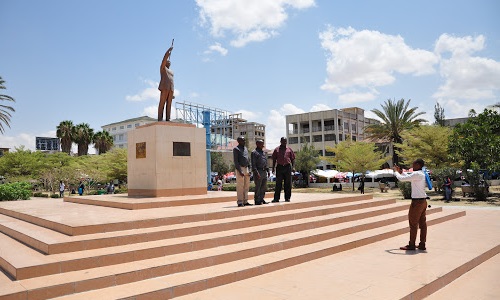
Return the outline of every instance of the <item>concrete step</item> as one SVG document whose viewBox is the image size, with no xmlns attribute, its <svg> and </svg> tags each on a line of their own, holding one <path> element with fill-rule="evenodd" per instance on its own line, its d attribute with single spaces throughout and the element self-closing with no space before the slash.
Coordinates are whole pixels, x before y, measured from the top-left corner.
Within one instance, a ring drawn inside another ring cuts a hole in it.
<svg viewBox="0 0 500 300">
<path fill-rule="evenodd" d="M 363 230 L 358 232 L 309 244 L 292 247 L 285 247 L 286 240 L 281 250 L 273 252 L 263 252 L 259 255 L 249 255 L 245 258 L 220 264 L 211 264 L 203 268 L 170 274 L 165 276 L 157 276 L 139 281 L 63 296 L 66 291 L 60 290 L 60 299 L 168 299 L 182 296 L 198 292 L 284 269 L 377 242 L 381 240 L 407 233 L 407 221 L 402 221 L 385 226 Z M 437 213 L 428 217 L 428 222 L 430 226 L 464 216 L 464 212 Z M 54 297 L 58 295 L 56 290 L 52 290 L 49 296 Z M 233 293 L 226 299 L 234 299 L 237 295 Z"/>
<path fill-rule="evenodd" d="M 385 199 L 375 200 L 371 199 L 352 202 L 341 203 L 289 210 L 263 212 L 258 215 L 248 215 L 203 221 L 135 229 L 83 235 L 77 236 L 70 236 L 18 219 L 4 215 L 0 215 L 0 232 L 5 234 L 45 254 L 54 254 L 86 250 L 144 242 L 205 233 L 272 224 L 272 223 L 331 214 L 346 211 L 386 205 L 396 203 L 391 199 Z M 257 207 L 252 207 L 248 209 L 257 209 Z"/>
<path fill-rule="evenodd" d="M 184 206 L 236 201 L 236 192 L 218 192 L 210 191 L 205 195 L 193 195 L 185 196 L 163 197 L 129 197 L 125 194 L 114 194 L 77 196 L 77 195 L 64 197 L 64 201 L 68 202 L 116 208 L 132 210 L 141 209 L 150 209 L 164 207 Z M 266 193 L 266 198 L 272 197 L 274 193 Z M 253 193 L 249 193 L 249 198 L 253 200 Z"/>
<path fill-rule="evenodd" d="M 223 246 L 261 239 L 271 238 L 271 243 L 276 243 L 285 238 L 293 240 L 302 235 L 308 237 L 315 236 L 320 232 L 330 232 L 341 226 L 350 226 L 351 222 L 369 223 L 376 219 L 375 226 L 382 226 L 383 222 L 396 221 L 391 219 L 385 220 L 390 216 L 401 219 L 407 218 L 401 211 L 406 210 L 404 205 L 393 204 L 393 206 L 373 211 L 373 208 L 360 209 L 357 215 L 350 211 L 334 214 L 303 219 L 286 221 L 274 224 L 271 228 L 257 228 L 250 227 L 183 237 L 147 242 L 67 253 L 49 255 L 45 255 L 12 240 L 3 241 L 8 237 L 0 235 L 0 249 L 4 262 L 0 261 L 1 265 L 7 273 L 17 279 L 23 279 L 46 275 L 106 266 L 175 254 Z M 430 209 L 428 213 L 439 212 L 441 208 Z M 18 255 L 22 252 L 22 258 Z"/>
<path fill-rule="evenodd" d="M 172 207 L 136 210 L 122 210 L 114 208 L 64 202 L 60 199 L 40 199 L 27 201 L 12 201 L 12 203 L 3 203 L 0 207 L 0 214 L 6 215 L 15 218 L 68 235 L 79 235 L 145 228 L 199 221 L 229 218 L 240 216 L 312 207 L 372 199 L 372 195 L 358 195 L 342 197 L 328 194 L 304 194 L 293 198 L 300 198 L 290 203 L 281 203 L 255 207 L 238 208 L 235 203 L 229 203 L 221 209 L 221 203 L 212 203 L 195 206 L 189 206 L 190 214 L 186 216 L 186 207 Z"/>
</svg>

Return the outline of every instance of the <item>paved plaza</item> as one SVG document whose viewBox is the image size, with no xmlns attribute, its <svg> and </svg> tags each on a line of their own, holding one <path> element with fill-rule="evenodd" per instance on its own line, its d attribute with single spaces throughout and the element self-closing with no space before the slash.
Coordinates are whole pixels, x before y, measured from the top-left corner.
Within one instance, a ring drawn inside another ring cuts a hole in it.
<svg viewBox="0 0 500 300">
<path fill-rule="evenodd" d="M 470 209 L 462 207 L 428 207 L 429 232 L 426 251 L 402 251 L 398 248 L 408 242 L 407 214 L 409 202 L 397 202 L 392 196 L 373 198 L 373 195 L 316 193 L 310 194 L 295 193 L 291 202 L 236 208 L 235 192 L 210 192 L 205 196 L 184 196 L 165 198 L 129 198 L 123 195 L 109 195 L 74 197 L 62 199 L 40 199 L 0 203 L 0 265 L 5 273 L 0 273 L 0 299 L 235 299 L 392 299 L 495 299 L 500 290 L 493 282 L 499 274 L 500 230 L 500 210 L 495 208 Z"/>
</svg>

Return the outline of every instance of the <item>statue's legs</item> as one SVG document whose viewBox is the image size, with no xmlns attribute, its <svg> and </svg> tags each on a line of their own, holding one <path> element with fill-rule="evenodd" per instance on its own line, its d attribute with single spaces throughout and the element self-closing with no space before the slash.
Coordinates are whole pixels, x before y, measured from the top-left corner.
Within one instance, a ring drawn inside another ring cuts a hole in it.
<svg viewBox="0 0 500 300">
<path fill-rule="evenodd" d="M 166 121 L 170 121 L 171 113 L 171 108 L 173 97 L 173 92 L 175 91 L 169 91 L 167 95 L 166 102 Z"/>
<path fill-rule="evenodd" d="M 160 102 L 158 108 L 158 121 L 162 121 L 163 117 L 163 113 L 166 105 L 166 121 L 169 121 L 170 119 L 171 106 L 173 97 L 173 91 L 169 90 L 162 90 L 160 96 Z"/>
</svg>

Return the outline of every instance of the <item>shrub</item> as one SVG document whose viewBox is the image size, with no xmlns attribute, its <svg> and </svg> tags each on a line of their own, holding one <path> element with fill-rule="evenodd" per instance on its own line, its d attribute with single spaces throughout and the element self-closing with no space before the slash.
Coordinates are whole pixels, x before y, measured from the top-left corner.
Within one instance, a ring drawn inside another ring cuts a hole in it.
<svg viewBox="0 0 500 300">
<path fill-rule="evenodd" d="M 49 197 L 54 198 L 60 198 L 58 194 L 53 194 Z"/>
<path fill-rule="evenodd" d="M 30 183 L 24 182 L 16 182 L 14 183 L 9 183 L 0 185 L 0 201 L 4 201 L 23 200 L 29 200 L 32 194 L 31 190 L 32 188 Z"/>
<path fill-rule="evenodd" d="M 400 190 L 403 195 L 404 199 L 411 199 L 411 183 L 409 182 L 400 182 L 402 181 L 398 182 L 398 186 Z"/>
</svg>

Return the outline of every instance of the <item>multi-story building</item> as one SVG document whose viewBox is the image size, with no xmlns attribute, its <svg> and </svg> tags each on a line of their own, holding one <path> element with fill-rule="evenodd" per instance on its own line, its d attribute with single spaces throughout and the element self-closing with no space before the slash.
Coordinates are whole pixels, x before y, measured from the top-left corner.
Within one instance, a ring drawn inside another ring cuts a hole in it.
<svg viewBox="0 0 500 300">
<path fill-rule="evenodd" d="M 36 150 L 53 153 L 54 152 L 59 152 L 60 150 L 60 139 L 58 138 L 44 137 L 36 137 L 35 141 L 36 143 L 35 148 L 36 146 Z"/>
<path fill-rule="evenodd" d="M 356 107 L 351 108 L 337 109 L 322 111 L 304 113 L 286 116 L 286 122 L 288 145 L 295 151 L 301 150 L 302 145 L 306 143 L 313 146 L 318 150 L 321 156 L 330 156 L 334 154 L 326 150 L 327 147 L 333 147 L 339 142 L 349 139 L 356 141 L 361 141 L 368 137 L 363 130 L 364 127 L 371 124 L 380 123 L 377 120 L 365 117 L 363 109 Z M 332 166 L 325 162 L 321 162 L 320 168 L 330 169 Z"/>
<path fill-rule="evenodd" d="M 216 119 L 214 123 L 211 127 L 212 134 L 218 134 L 226 136 L 232 139 L 236 139 L 240 136 L 245 136 L 247 140 L 253 142 L 258 139 L 264 140 L 265 145 L 265 126 L 266 125 L 254 122 L 249 122 L 245 119 L 242 118 L 242 113 L 237 114 L 230 114 L 228 118 L 217 120 Z M 251 143 L 252 145 L 255 143 Z"/>
<path fill-rule="evenodd" d="M 9 153 L 10 148 L 0 147 L 0 157 L 4 156 L 6 153 Z"/>
<path fill-rule="evenodd" d="M 139 126 L 145 125 L 156 121 L 158 120 L 147 116 L 143 116 L 141 117 L 129 119 L 122 121 L 101 126 L 102 130 L 108 132 L 113 138 L 114 148 L 127 148 L 127 132 Z"/>
</svg>

